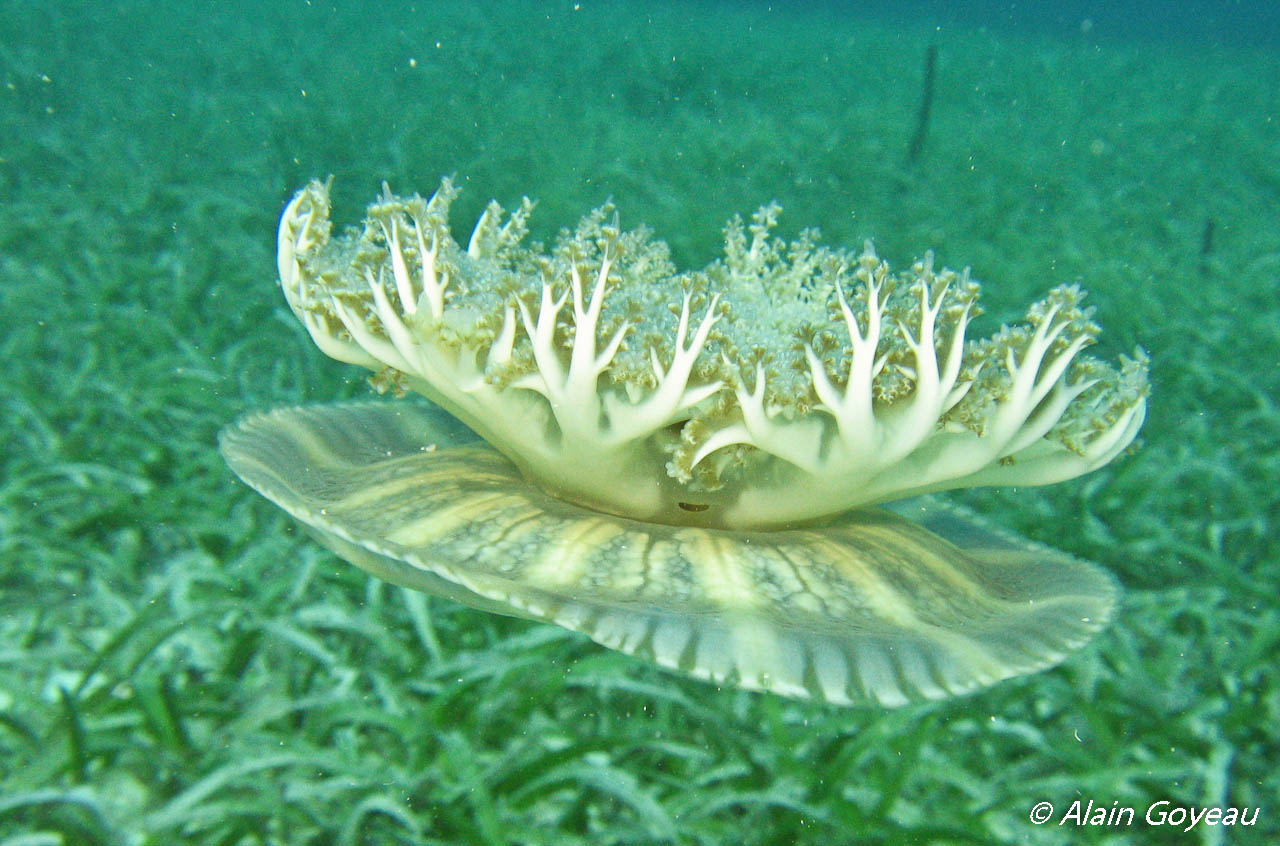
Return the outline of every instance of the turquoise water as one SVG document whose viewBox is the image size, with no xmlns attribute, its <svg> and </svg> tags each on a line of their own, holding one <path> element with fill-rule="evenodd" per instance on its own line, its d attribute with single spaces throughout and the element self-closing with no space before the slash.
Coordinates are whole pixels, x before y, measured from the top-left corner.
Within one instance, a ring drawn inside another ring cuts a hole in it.
<svg viewBox="0 0 1280 846">
<path fill-rule="evenodd" d="M 1092 8 L 961 14 L 746 4 L 480 4 L 464 7 L 281 3 L 257 6 L 0 2 L 0 577 L 0 843 L 882 843 L 1265 842 L 1278 831 L 1277 513 L 1280 331 L 1280 105 L 1274 17 L 1202 14 L 1203 27 Z M 868 237 L 897 265 L 931 250 L 983 280 L 988 333 L 1054 284 L 1079 280 L 1092 292 L 1107 358 L 1142 344 L 1152 356 L 1153 393 L 1142 449 L 1095 474 L 1050 488 L 966 492 L 955 496 L 1005 526 L 1106 566 L 1127 588 L 1118 621 L 1060 668 L 966 698 L 890 711 L 828 708 L 728 690 L 668 675 L 546 626 L 494 617 L 378 584 L 321 550 L 230 475 L 215 451 L 216 430 L 244 410 L 370 394 L 364 373 L 325 359 L 287 311 L 275 282 L 275 225 L 284 202 L 309 179 L 333 174 L 336 218 L 353 224 L 385 178 L 398 191 L 429 190 L 447 173 L 464 186 L 454 219 L 474 219 L 488 200 L 538 199 L 531 235 L 544 240 L 611 197 L 627 226 L 646 223 L 671 244 L 677 265 L 698 267 L 717 255 L 724 220 L 777 199 L 786 236 L 816 224 L 827 242 L 855 247 Z M 1252 827 L 1148 823 L 1145 810 L 1163 799 L 1181 807 L 1261 808 Z M 909 161 L 928 47 L 937 46 L 936 88 L 920 154 Z M 1138 811 L 1134 823 L 1059 824 L 1076 799 Z M 1028 818 L 1039 801 L 1056 806 L 1048 825 Z"/>
</svg>

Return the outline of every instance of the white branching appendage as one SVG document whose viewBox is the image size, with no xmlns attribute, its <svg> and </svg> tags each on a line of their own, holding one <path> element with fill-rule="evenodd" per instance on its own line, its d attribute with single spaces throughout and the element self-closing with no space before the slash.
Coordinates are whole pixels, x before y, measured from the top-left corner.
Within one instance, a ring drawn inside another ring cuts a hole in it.
<svg viewBox="0 0 1280 846">
<path fill-rule="evenodd" d="M 1107 463 L 1133 442 L 1145 413 L 1146 360 L 1140 351 L 1117 368 L 1080 354 L 1099 332 L 1077 286 L 1058 287 L 1028 311 L 1026 322 L 979 341 L 965 339 L 980 289 L 966 271 L 935 270 L 932 255 L 898 275 L 867 245 L 861 255 L 819 246 L 812 230 L 788 244 L 770 236 L 780 208 L 763 207 L 746 227 L 736 218 L 726 229 L 726 257 L 699 272 L 676 273 L 664 244 L 642 229 L 623 233 L 611 208 L 598 209 L 548 247 L 523 244 L 532 205 L 527 199 L 510 215 L 492 202 L 479 219 L 465 251 L 450 236 L 447 212 L 458 191 L 447 179 L 429 200 L 385 195 L 370 208 L 364 229 L 331 238 L 328 186 L 314 181 L 289 203 L 280 226 L 279 271 L 288 303 L 326 355 L 374 370 L 376 387 L 418 391 L 456 414 L 552 495 L 634 519 L 741 528 L 768 528 L 811 520 L 862 505 L 945 488 L 997 484 L 1040 484 L 1066 479 Z"/>
</svg>

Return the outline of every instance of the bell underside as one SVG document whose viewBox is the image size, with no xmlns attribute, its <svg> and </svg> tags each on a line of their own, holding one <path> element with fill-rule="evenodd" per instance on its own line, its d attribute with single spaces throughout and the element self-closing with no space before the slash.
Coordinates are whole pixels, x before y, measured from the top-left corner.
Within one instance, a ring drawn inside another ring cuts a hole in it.
<svg viewBox="0 0 1280 846">
<path fill-rule="evenodd" d="M 614 649 L 708 681 L 844 705 L 863 703 L 894 705 L 961 694 L 1055 665 L 1107 624 L 1119 596 L 1115 581 L 1099 567 L 993 529 L 957 507 L 930 498 L 847 513 L 820 525 L 766 532 L 742 532 L 647 523 L 600 513 L 552 498 L 524 480 L 514 466 L 446 413 L 430 405 L 396 402 L 299 407 L 248 416 L 223 430 L 220 447 L 230 466 L 245 482 L 300 521 L 337 554 L 380 578 L 489 611 L 556 623 Z"/>
</svg>

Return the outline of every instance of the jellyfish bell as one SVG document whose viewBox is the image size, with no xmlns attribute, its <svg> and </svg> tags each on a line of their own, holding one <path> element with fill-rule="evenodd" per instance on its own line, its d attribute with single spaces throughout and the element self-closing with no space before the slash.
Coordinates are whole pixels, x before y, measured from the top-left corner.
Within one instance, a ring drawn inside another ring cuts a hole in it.
<svg viewBox="0 0 1280 846">
<path fill-rule="evenodd" d="M 1082 354 L 1099 331 L 1078 287 L 1059 287 L 1029 310 L 1026 322 L 979 341 L 965 337 L 980 290 L 969 274 L 934 268 L 932 256 L 897 274 L 868 247 L 856 254 L 819 245 L 811 231 L 789 244 L 773 237 L 777 206 L 727 225 L 725 257 L 699 272 L 677 273 L 663 244 L 643 229 L 623 232 L 612 209 L 597 209 L 549 248 L 523 245 L 530 202 L 508 215 L 491 203 L 464 250 L 450 235 L 447 211 L 456 191 L 447 179 L 430 199 L 384 196 L 371 206 L 363 229 L 332 237 L 327 186 L 313 182 L 290 202 L 280 225 L 279 274 L 288 303 L 324 353 L 375 371 L 375 384 L 431 400 L 296 408 L 249 416 L 223 431 L 222 452 L 239 477 L 309 527 L 336 553 L 381 578 L 491 611 L 553 622 L 617 650 L 711 681 L 838 704 L 904 702 L 955 695 L 1054 665 L 1108 623 L 1118 595 L 1113 579 L 1095 566 L 992 529 L 972 515 L 921 494 L 974 485 L 1051 483 L 1107 464 L 1133 441 L 1145 413 L 1146 373 L 1142 352 L 1115 367 Z"/>
<path fill-rule="evenodd" d="M 304 524 L 332 551 L 380 578 L 489 611 L 551 622 L 585 634 L 603 645 L 706 680 L 834 703 L 876 702 L 888 705 L 958 694 L 1055 664 L 1108 622 L 1118 593 L 1110 577 L 1093 565 L 991 530 L 952 506 L 916 501 L 905 509 L 911 520 L 882 509 L 859 509 L 802 529 L 744 531 L 641 522 L 556 500 L 523 478 L 517 467 L 494 449 L 462 435 L 444 411 L 405 402 L 295 407 L 247 417 L 224 433 L 221 448 L 233 468 L 248 484 Z"/>
</svg>

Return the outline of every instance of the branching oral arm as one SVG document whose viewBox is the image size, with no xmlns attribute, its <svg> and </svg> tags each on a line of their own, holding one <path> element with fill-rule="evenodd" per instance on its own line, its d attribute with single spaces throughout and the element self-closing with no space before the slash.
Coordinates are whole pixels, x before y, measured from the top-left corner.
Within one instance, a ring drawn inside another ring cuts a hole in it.
<svg viewBox="0 0 1280 846">
<path fill-rule="evenodd" d="M 692 370 L 718 319 L 716 311 L 720 298 L 714 294 L 692 338 L 689 338 L 691 296 L 685 292 L 669 365 L 663 366 L 656 351 L 650 350 L 657 387 L 636 404 L 625 404 L 616 399 L 616 394 L 608 395 L 610 427 L 607 438 L 610 443 L 619 444 L 644 438 L 671 422 L 682 412 L 694 407 L 720 390 L 723 383 L 718 380 L 695 386 L 690 385 Z"/>
<path fill-rule="evenodd" d="M 1042 484 L 1075 476 L 1110 461 L 1133 440 L 1145 414 L 1145 358 L 1124 361 L 1123 372 L 1079 355 L 1097 333 L 1075 287 L 1056 289 L 1028 314 L 1028 326 L 1006 327 L 990 340 L 965 342 L 979 287 L 966 274 L 934 270 L 932 255 L 898 275 L 869 248 L 859 255 L 817 246 L 809 233 L 790 245 L 768 236 L 779 209 L 770 205 L 753 217 L 749 242 L 739 221 L 726 229 L 726 260 L 696 274 L 675 274 L 644 234 L 621 233 L 604 209 L 583 219 L 576 233 L 564 233 L 552 255 L 520 245 L 531 202 L 509 215 L 490 203 L 462 252 L 448 233 L 448 207 L 457 192 L 447 179 L 429 200 L 384 196 L 372 206 L 364 231 L 331 242 L 327 186 L 313 182 L 288 205 L 280 229 L 280 275 L 288 303 L 326 354 L 379 372 L 380 385 L 415 389 L 445 406 L 516 462 L 529 478 L 559 497 L 636 518 L 763 529 L 927 491 L 981 484 Z M 676 314 L 672 323 L 660 322 L 663 293 Z"/>
</svg>

